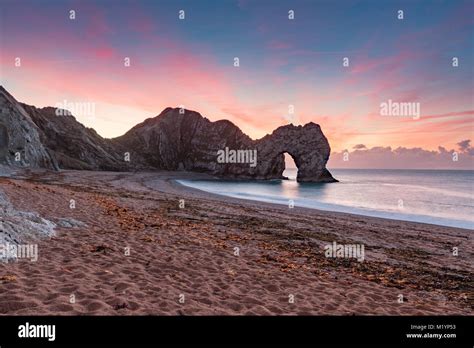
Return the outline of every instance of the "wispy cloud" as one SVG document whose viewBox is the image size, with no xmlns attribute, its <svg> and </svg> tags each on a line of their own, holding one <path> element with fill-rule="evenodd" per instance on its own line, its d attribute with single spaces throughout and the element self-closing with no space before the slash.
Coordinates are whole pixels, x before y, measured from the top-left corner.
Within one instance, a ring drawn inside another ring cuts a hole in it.
<svg viewBox="0 0 474 348">
<path fill-rule="evenodd" d="M 138 121 L 157 114 L 165 107 L 182 105 L 200 112 L 211 120 L 228 118 L 255 139 L 288 122 L 288 106 L 293 105 L 298 123 L 316 122 L 320 124 L 335 151 L 358 144 L 433 149 L 440 145 L 450 149 L 461 139 L 470 139 L 472 131 L 473 104 L 472 39 L 472 2 L 463 0 L 443 3 L 421 2 L 410 10 L 406 21 L 397 21 L 392 6 L 385 3 L 374 5 L 373 1 L 348 2 L 344 12 L 337 3 L 294 0 L 290 7 L 295 10 L 295 20 L 288 20 L 289 2 L 275 0 L 270 3 L 257 1 L 212 2 L 185 2 L 186 21 L 178 20 L 178 6 L 170 2 L 135 1 L 131 7 L 126 1 L 110 6 L 108 1 L 60 3 L 47 0 L 41 1 L 25 0 L 20 2 L 11 1 L 2 18 L 3 28 L 0 55 L 2 82 L 20 100 L 40 106 L 52 105 L 64 99 L 93 100 L 101 111 L 96 124 L 87 124 L 105 136 L 119 136 Z M 418 121 L 380 117 L 379 105 L 387 99 L 421 103 L 421 117 Z M 461 65 L 454 69 L 450 64 L 453 54 L 460 58 Z M 77 19 L 71 22 L 67 17 L 70 7 L 76 10 Z M 22 68 L 16 68 L 13 64 L 15 57 L 22 57 Z M 129 69 L 122 66 L 125 56 L 132 60 Z M 241 57 L 241 67 L 233 67 L 233 58 Z M 350 58 L 350 67 L 342 67 L 342 57 Z M 113 121 L 100 124 L 100 119 Z"/>
</svg>

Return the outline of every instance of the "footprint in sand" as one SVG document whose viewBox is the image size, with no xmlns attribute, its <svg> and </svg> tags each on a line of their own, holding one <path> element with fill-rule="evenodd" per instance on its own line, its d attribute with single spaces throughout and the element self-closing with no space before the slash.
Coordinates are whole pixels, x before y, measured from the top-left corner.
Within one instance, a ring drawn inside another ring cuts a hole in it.
<svg viewBox="0 0 474 348">
<path fill-rule="evenodd" d="M 123 292 L 130 287 L 130 285 L 126 283 L 122 282 L 118 283 L 114 288 L 114 290 L 117 292 Z"/>
<path fill-rule="evenodd" d="M 105 307 L 105 306 L 102 302 L 94 301 L 86 301 L 82 302 L 84 303 L 87 310 L 87 311 L 91 312 L 99 310 Z"/>
</svg>

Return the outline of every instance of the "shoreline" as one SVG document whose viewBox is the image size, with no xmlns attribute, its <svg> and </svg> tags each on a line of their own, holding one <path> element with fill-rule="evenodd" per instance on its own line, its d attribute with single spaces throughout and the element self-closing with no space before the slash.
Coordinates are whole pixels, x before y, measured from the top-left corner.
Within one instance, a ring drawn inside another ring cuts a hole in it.
<svg viewBox="0 0 474 348">
<path fill-rule="evenodd" d="M 417 224 L 421 224 L 433 226 L 460 229 L 472 232 L 472 229 L 456 226 L 444 225 L 433 223 L 410 220 L 406 220 L 397 218 L 393 218 L 381 216 L 369 215 L 332 210 L 326 210 L 315 207 L 299 206 L 295 205 L 293 209 L 307 209 L 310 211 L 314 210 L 319 213 L 342 214 L 348 215 L 357 218 L 370 218 L 388 220 L 398 222 L 409 222 Z M 216 181 L 220 181 L 220 178 L 209 178 L 205 179 L 176 179 L 174 180 L 176 184 L 182 186 L 187 189 L 203 192 L 208 195 L 214 195 L 222 198 L 220 200 L 233 199 L 237 200 L 241 203 L 248 202 L 268 204 L 272 206 L 286 207 L 288 208 L 287 204 L 275 202 L 270 202 L 256 199 L 248 198 L 241 198 L 233 196 L 215 193 L 210 191 L 208 191 L 191 186 L 189 186 L 179 182 L 179 180 L 198 181 L 203 180 Z M 429 217 L 425 215 L 418 215 L 416 216 Z M 383 211 L 379 213 L 384 213 Z"/>
<path fill-rule="evenodd" d="M 0 177 L 0 187 L 17 210 L 36 213 L 41 217 L 57 224 L 55 237 L 38 239 L 39 262 L 26 262 L 22 260 L 4 265 L 0 272 L 0 315 L 286 315 L 473 315 L 472 301 L 468 296 L 468 281 L 474 270 L 470 262 L 474 257 L 474 248 L 469 230 L 296 207 L 291 209 L 281 205 L 221 196 L 181 185 L 174 180 L 209 177 L 204 174 L 180 172 L 149 172 L 143 173 L 67 171 L 56 173 L 45 171 L 28 171 L 13 178 Z M 365 260 L 326 258 L 323 247 L 334 242 L 365 245 Z M 459 246 L 460 255 L 456 257 L 451 254 L 453 246 Z M 70 198 L 75 200 L 76 209 L 69 208 Z M 294 303 L 288 303 L 288 295 L 294 295 Z M 70 303 L 70 295 L 75 295 L 76 303 Z M 404 302 L 398 303 L 398 295 L 403 295 Z M 124 255 L 124 248 L 129 248 L 130 255 Z M 63 225 L 63 220 L 77 225 Z M 184 208 L 179 207 L 183 198 Z"/>
</svg>

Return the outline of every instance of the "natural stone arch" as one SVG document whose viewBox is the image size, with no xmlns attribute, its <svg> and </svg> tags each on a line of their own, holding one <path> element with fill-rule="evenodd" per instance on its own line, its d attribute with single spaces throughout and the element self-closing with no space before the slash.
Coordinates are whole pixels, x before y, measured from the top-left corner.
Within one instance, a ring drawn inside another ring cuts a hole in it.
<svg viewBox="0 0 474 348">
<path fill-rule="evenodd" d="M 336 181 L 326 168 L 326 164 L 329 158 L 330 152 L 330 146 L 319 125 L 311 122 L 303 126 L 299 126 L 289 125 L 280 127 L 271 134 L 266 136 L 258 141 L 259 171 L 262 176 L 282 177 L 282 174 L 285 168 L 284 157 L 285 152 L 289 154 L 294 160 L 298 170 L 297 179 L 298 182 L 332 182 Z"/>
</svg>

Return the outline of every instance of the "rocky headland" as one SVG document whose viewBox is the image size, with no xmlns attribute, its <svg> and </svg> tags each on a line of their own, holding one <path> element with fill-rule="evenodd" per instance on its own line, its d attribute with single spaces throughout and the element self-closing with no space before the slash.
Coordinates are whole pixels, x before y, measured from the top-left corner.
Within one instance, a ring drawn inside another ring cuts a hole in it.
<svg viewBox="0 0 474 348">
<path fill-rule="evenodd" d="M 284 153 L 291 154 L 298 168 L 298 182 L 332 182 L 336 181 L 325 167 L 330 155 L 330 146 L 319 125 L 311 122 L 303 126 L 288 125 L 279 127 L 271 134 L 254 141 L 230 121 L 224 120 L 212 122 L 197 112 L 178 108 L 166 108 L 158 116 L 148 119 L 134 127 L 120 137 L 109 139 L 101 137 L 94 129 L 85 127 L 72 116 L 53 107 L 38 108 L 19 102 L 2 87 L 0 87 L 0 164 L 30 168 L 124 171 L 160 170 L 201 172 L 220 177 L 250 179 L 283 179 L 283 172 L 285 168 Z M 218 161 L 218 153 L 226 149 L 235 153 L 225 161 Z M 249 163 L 249 154 L 255 154 L 255 163 Z"/>
</svg>

